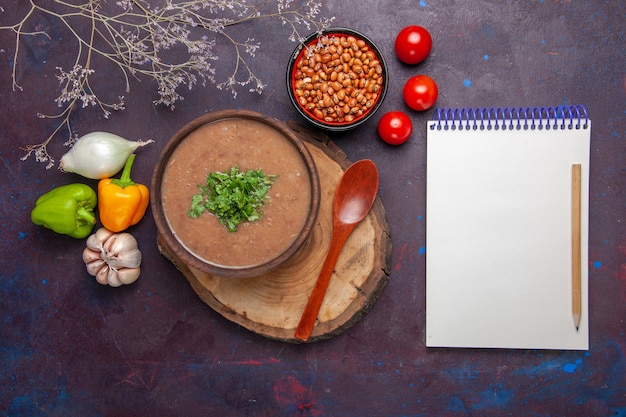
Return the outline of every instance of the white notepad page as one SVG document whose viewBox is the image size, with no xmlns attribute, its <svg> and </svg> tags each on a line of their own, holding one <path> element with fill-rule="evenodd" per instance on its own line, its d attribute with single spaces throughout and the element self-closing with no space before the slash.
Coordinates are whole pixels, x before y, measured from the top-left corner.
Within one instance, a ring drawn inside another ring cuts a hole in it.
<svg viewBox="0 0 626 417">
<path fill-rule="evenodd" d="M 527 348 L 587 350 L 588 346 L 588 195 L 589 183 L 590 122 L 583 128 L 516 130 L 430 129 L 439 122 L 432 121 L 428 123 L 427 142 L 426 346 L 435 347 Z M 582 165 L 582 251 L 581 274 L 582 313 L 579 329 L 575 327 L 572 311 L 572 167 L 576 162 Z"/>
</svg>

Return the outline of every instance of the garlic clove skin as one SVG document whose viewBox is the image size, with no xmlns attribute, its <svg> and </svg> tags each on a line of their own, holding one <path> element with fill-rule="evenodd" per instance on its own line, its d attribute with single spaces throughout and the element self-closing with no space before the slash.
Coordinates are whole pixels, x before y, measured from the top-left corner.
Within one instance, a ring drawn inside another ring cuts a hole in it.
<svg viewBox="0 0 626 417">
<path fill-rule="evenodd" d="M 59 169 L 65 172 L 75 173 L 87 178 L 94 179 L 99 179 L 111 177 L 123 168 L 129 156 L 138 148 L 154 142 L 153 140 L 141 141 L 130 141 L 117 135 L 106 132 L 100 132 L 98 131 L 89 133 L 83 136 L 76 141 L 68 152 L 62 156 L 59 165 Z"/>
<path fill-rule="evenodd" d="M 142 258 L 141 253 L 137 247 L 137 243 L 134 237 L 127 233 L 117 233 L 119 234 L 114 234 L 108 238 L 103 246 L 104 252 L 103 259 L 112 267 L 116 269 L 125 268 L 137 268 L 141 263 Z"/>
<path fill-rule="evenodd" d="M 86 242 L 87 247 L 92 250 L 97 252 L 102 253 L 103 249 L 102 245 L 106 240 L 115 233 L 105 228 L 100 228 L 93 234 L 89 236 Z"/>
<path fill-rule="evenodd" d="M 122 282 L 119 280 L 118 275 L 118 271 L 115 270 L 110 267 L 108 267 L 107 275 L 106 279 L 109 286 L 114 287 L 118 287 L 122 285 Z"/>
<path fill-rule="evenodd" d="M 89 248 L 85 248 L 83 252 L 83 260 L 87 265 L 98 261 L 103 262 L 99 251 L 95 251 Z"/>
<path fill-rule="evenodd" d="M 136 281 L 140 274 L 140 267 L 142 256 L 138 248 L 136 239 L 130 233 L 115 233 L 105 228 L 100 228 L 93 234 L 89 236 L 86 243 L 86 247 L 83 252 L 83 260 L 85 263 L 87 271 L 90 275 L 95 276 L 97 282 L 104 285 L 109 285 L 113 287 L 118 287 L 125 284 L 130 284 Z"/>
<path fill-rule="evenodd" d="M 108 268 L 108 266 L 103 260 L 99 259 L 88 263 L 86 263 L 86 268 L 88 273 L 93 276 L 97 276 L 98 272 L 105 267 Z"/>
<path fill-rule="evenodd" d="M 102 267 L 97 270 L 95 274 L 91 274 L 95 276 L 97 282 L 103 285 L 108 285 L 109 283 L 109 277 L 110 268 L 105 263 Z M 114 286 L 116 285 L 111 285 Z"/>
<path fill-rule="evenodd" d="M 117 277 L 120 282 L 125 285 L 130 284 L 134 282 L 139 278 L 140 274 L 140 268 L 123 268 L 125 269 L 118 270 Z"/>
</svg>

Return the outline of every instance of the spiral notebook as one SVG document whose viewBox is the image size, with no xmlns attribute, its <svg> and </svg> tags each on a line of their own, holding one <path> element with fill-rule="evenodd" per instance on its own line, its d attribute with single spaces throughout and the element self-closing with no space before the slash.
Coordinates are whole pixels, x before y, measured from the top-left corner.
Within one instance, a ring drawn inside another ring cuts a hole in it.
<svg viewBox="0 0 626 417">
<path fill-rule="evenodd" d="M 515 348 L 588 350 L 588 196 L 591 122 L 583 105 L 545 108 L 436 109 L 427 131 L 426 292 L 426 346 L 431 347 Z"/>
</svg>

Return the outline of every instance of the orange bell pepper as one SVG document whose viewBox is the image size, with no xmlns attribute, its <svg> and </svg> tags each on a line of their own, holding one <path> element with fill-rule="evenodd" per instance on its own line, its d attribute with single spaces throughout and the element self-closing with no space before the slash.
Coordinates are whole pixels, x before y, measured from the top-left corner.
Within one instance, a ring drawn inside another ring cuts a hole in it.
<svg viewBox="0 0 626 417">
<path fill-rule="evenodd" d="M 99 181 L 98 186 L 98 205 L 100 220 L 104 227 L 113 232 L 120 232 L 137 223 L 143 218 L 149 203 L 149 190 L 145 185 L 136 183 L 130 179 L 130 175 L 131 169 L 135 158 L 135 154 L 131 154 L 125 165 L 120 178 L 106 178 Z"/>
</svg>

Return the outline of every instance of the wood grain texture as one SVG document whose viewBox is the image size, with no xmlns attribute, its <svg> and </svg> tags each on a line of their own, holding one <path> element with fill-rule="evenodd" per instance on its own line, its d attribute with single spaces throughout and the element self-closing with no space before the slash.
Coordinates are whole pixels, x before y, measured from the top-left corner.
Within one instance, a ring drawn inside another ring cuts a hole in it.
<svg viewBox="0 0 626 417">
<path fill-rule="evenodd" d="M 304 341 L 308 340 L 316 323 L 319 312 L 335 269 L 338 258 L 342 252 L 344 244 L 352 232 L 368 214 L 376 198 L 379 186 L 377 166 L 370 160 L 365 159 L 354 163 L 345 171 L 335 191 L 333 199 L 333 223 L 330 247 L 307 304 L 295 332 L 295 337 Z"/>
<path fill-rule="evenodd" d="M 160 252 L 173 262 L 190 283 L 197 294 L 205 303 L 226 318 L 256 333 L 274 339 L 296 343 L 303 342 L 294 337 L 294 332 L 322 266 L 330 245 L 332 230 L 332 206 L 334 191 L 344 171 L 351 163 L 339 148 L 326 137 L 297 126 L 292 125 L 307 145 L 317 165 L 321 187 L 321 203 L 317 221 L 309 238 L 298 252 L 283 265 L 272 271 L 255 277 L 244 279 L 224 278 L 201 271 L 186 264 L 173 253 L 161 236 L 156 237 Z M 339 257 L 315 326 L 307 343 L 336 336 L 359 321 L 370 309 L 387 283 L 391 257 L 391 241 L 383 205 L 377 197 L 369 215 L 359 224 L 348 238 Z"/>
</svg>

